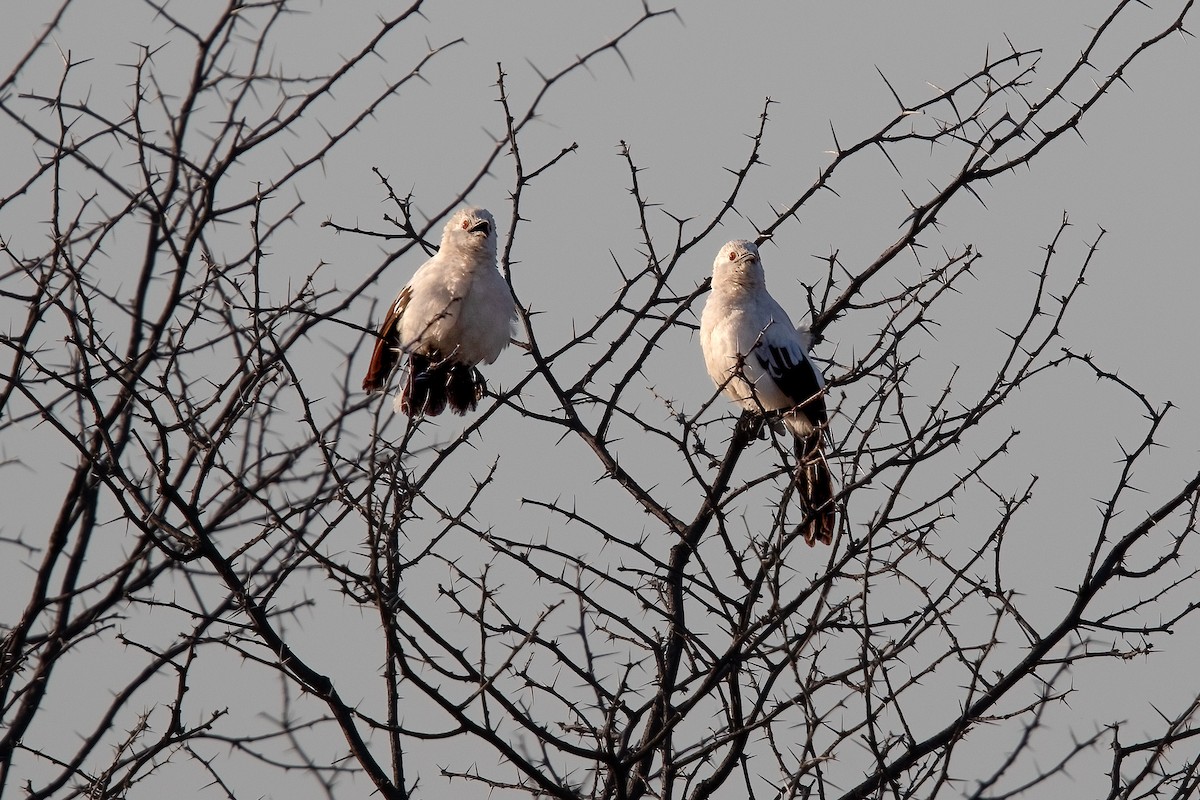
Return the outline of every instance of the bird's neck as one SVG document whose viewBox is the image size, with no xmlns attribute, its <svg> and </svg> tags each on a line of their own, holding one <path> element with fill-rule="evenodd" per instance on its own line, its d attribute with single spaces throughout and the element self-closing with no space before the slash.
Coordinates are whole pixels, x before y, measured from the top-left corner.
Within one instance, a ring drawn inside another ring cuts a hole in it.
<svg viewBox="0 0 1200 800">
<path fill-rule="evenodd" d="M 458 267 L 466 269 L 474 269 L 484 265 L 489 266 L 494 266 L 496 262 L 496 252 L 490 248 L 480 248 L 478 249 L 459 249 L 448 255 L 450 263 Z"/>
<path fill-rule="evenodd" d="M 726 298 L 732 300 L 751 297 L 760 292 L 765 290 L 765 284 L 759 276 L 749 274 L 730 275 L 713 287 L 713 292 Z"/>
</svg>

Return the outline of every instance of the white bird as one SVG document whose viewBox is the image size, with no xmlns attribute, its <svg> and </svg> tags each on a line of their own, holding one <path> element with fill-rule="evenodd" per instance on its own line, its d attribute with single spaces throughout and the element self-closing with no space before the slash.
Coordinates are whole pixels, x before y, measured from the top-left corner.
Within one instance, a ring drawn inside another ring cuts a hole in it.
<svg viewBox="0 0 1200 800">
<path fill-rule="evenodd" d="M 701 344 L 708 372 L 715 384 L 732 400 L 745 409 L 768 416 L 777 415 L 794 435 L 797 461 L 796 483 L 805 517 L 802 528 L 807 544 L 831 543 L 835 522 L 833 482 L 823 447 L 828 422 L 824 396 L 824 377 L 808 352 L 812 339 L 807 330 L 798 331 L 782 308 L 768 293 L 761 259 L 757 246 L 749 240 L 734 240 L 723 245 L 714 261 L 711 291 L 701 316 Z"/>
<path fill-rule="evenodd" d="M 487 386 L 476 365 L 493 362 L 509 343 L 517 312 L 509 286 L 496 268 L 497 236 L 494 218 L 486 209 L 469 207 L 457 210 L 444 227 L 440 248 L 435 255 L 424 263 L 399 293 L 382 322 L 363 387 L 369 394 L 383 389 L 402 352 L 408 355 L 405 383 L 395 400 L 395 409 L 406 414 L 436 416 L 448 406 L 459 415 L 475 409 Z"/>
</svg>

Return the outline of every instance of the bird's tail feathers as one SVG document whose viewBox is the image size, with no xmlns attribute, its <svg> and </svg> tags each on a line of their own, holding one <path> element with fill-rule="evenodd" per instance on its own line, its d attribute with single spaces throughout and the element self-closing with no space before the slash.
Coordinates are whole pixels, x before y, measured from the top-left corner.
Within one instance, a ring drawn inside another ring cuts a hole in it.
<svg viewBox="0 0 1200 800">
<path fill-rule="evenodd" d="M 396 400 L 396 410 L 411 417 L 419 415 L 437 416 L 447 408 L 459 415 L 475 410 L 486 389 L 486 382 L 478 369 L 470 365 L 448 361 L 440 357 L 413 353 L 409 358 L 404 385 Z"/>
<path fill-rule="evenodd" d="M 797 437 L 795 441 L 797 464 L 795 481 L 805 519 L 799 529 L 810 547 L 818 543 L 831 544 L 836 524 L 836 513 L 832 475 L 823 448 L 822 431 L 818 429 L 807 436 Z"/>
<path fill-rule="evenodd" d="M 455 413 L 462 415 L 468 410 L 475 410 L 478 402 L 486 392 L 486 382 L 477 368 L 464 364 L 452 364 L 449 368 L 446 384 L 447 399 L 450 407 Z"/>
</svg>

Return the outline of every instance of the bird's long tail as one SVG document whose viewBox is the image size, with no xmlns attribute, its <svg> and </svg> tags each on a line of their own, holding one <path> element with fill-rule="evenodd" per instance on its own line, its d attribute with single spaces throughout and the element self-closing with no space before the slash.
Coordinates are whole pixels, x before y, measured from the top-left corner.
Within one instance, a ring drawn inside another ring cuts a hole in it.
<svg viewBox="0 0 1200 800">
<path fill-rule="evenodd" d="M 818 430 L 807 436 L 795 438 L 797 464 L 795 481 L 805 519 L 799 528 L 809 546 L 814 546 L 816 542 L 831 544 L 836 523 L 833 481 L 823 447 L 822 432 Z"/>
<path fill-rule="evenodd" d="M 396 409 L 411 417 L 420 414 L 427 416 L 438 416 L 448 407 L 455 413 L 461 415 L 474 410 L 486 391 L 486 382 L 477 368 L 466 364 L 450 362 L 439 357 L 413 353 L 409 358 L 404 385 L 396 402 Z"/>
</svg>

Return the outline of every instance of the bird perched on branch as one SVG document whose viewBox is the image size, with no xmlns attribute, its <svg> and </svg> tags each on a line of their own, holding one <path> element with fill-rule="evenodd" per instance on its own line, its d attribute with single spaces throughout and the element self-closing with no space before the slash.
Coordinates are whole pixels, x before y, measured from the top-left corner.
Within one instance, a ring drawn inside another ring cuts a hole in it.
<svg viewBox="0 0 1200 800">
<path fill-rule="evenodd" d="M 517 312 L 509 287 L 497 268 L 497 234 L 494 218 L 486 209 L 470 207 L 457 210 L 445 225 L 439 251 L 416 271 L 390 306 L 382 324 L 362 389 L 370 393 L 383 390 L 402 353 L 409 355 L 403 386 L 395 401 L 395 409 L 411 416 L 440 414 L 447 406 L 458 415 L 475 409 L 487 386 L 477 364 L 492 363 L 509 343 Z"/>
<path fill-rule="evenodd" d="M 811 340 L 807 330 L 798 331 L 785 312 L 767 291 L 763 267 L 757 246 L 752 241 L 736 240 L 723 245 L 714 261 L 711 292 L 701 316 L 701 343 L 709 376 L 726 395 L 745 409 L 781 420 L 794 435 L 797 464 L 795 480 L 805 518 L 801 528 L 808 544 L 831 543 L 836 518 L 833 500 L 833 484 L 824 449 L 827 424 L 823 376 L 808 352 Z"/>
</svg>

